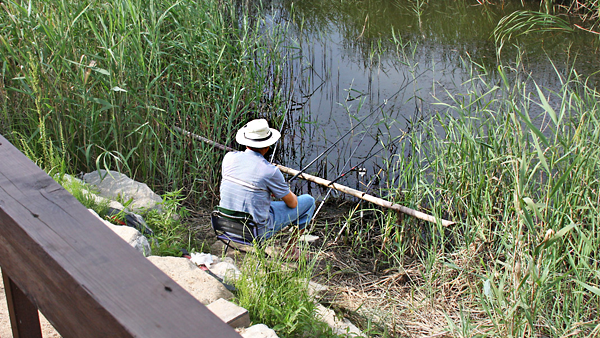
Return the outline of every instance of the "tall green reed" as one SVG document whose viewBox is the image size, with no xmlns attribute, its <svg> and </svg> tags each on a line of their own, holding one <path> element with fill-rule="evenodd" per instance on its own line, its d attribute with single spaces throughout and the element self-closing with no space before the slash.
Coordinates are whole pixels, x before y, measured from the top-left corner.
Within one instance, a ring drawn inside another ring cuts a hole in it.
<svg viewBox="0 0 600 338">
<path fill-rule="evenodd" d="M 42 135 L 62 155 L 71 171 L 89 171 L 101 166 L 119 169 L 164 191 L 184 189 L 198 198 L 209 195 L 215 185 L 218 171 L 215 167 L 220 155 L 205 145 L 197 144 L 171 132 L 170 126 L 175 125 L 224 143 L 231 143 L 233 132 L 240 123 L 254 116 L 278 110 L 281 101 L 278 80 L 284 61 L 278 47 L 282 39 L 281 31 L 272 30 L 272 34 L 264 34 L 266 23 L 257 13 L 255 20 L 249 20 L 248 7 L 239 7 L 235 1 L 221 1 L 163 0 L 159 1 L 121 0 L 78 2 L 53 0 L 44 2 L 6 1 L 0 8 L 0 61 L 2 72 L 0 90 L 3 115 L 1 127 L 4 134 L 14 143 L 31 146 L 31 135 Z M 34 154 L 44 154 L 44 149 L 32 148 Z M 65 135 L 63 144 L 59 143 L 61 131 Z"/>
<path fill-rule="evenodd" d="M 499 67 L 494 77 L 471 61 L 465 64 L 473 69 L 469 80 L 463 83 L 460 93 L 447 93 L 452 103 L 439 103 L 440 110 L 433 119 L 420 124 L 421 129 L 412 134 L 408 152 L 401 152 L 390 160 L 390 165 L 400 174 L 395 182 L 399 201 L 407 206 L 424 209 L 457 222 L 453 228 L 406 219 L 393 226 L 403 231 L 386 233 L 388 257 L 398 257 L 397 251 L 416 258 L 423 264 L 424 287 L 432 292 L 430 299 L 442 283 L 450 282 L 442 278 L 454 271 L 460 273 L 469 292 L 457 299 L 462 308 L 485 313 L 484 318 L 464 318 L 453 323 L 454 327 L 475 325 L 489 336 L 566 335 L 581 331 L 589 335 L 598 330 L 597 314 L 600 303 L 597 248 L 600 243 L 598 235 L 600 153 L 599 146 L 598 93 L 573 71 L 565 76 L 556 72 L 563 86 L 556 91 L 539 87 L 533 79 L 511 67 Z"/>
</svg>

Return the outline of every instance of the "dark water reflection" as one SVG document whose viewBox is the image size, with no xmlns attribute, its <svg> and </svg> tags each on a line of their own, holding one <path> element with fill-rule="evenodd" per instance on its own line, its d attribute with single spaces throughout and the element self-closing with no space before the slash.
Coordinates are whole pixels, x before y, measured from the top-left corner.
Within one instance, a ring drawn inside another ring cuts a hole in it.
<svg viewBox="0 0 600 338">
<path fill-rule="evenodd" d="M 523 6 L 520 1 L 483 5 L 475 1 L 458 0 L 454 1 L 364 0 L 305 0 L 297 2 L 286 0 L 273 0 L 271 16 L 273 25 L 290 24 L 290 64 L 288 72 L 293 92 L 283 145 L 277 153 L 279 161 L 290 167 L 302 168 L 362 118 L 374 110 L 379 110 L 329 153 L 308 169 L 309 173 L 332 179 L 358 163 L 392 139 L 419 127 L 419 122 L 441 109 L 431 103 L 449 100 L 446 93 L 462 93 L 462 85 L 470 76 L 468 60 L 472 60 L 486 67 L 490 73 L 490 81 L 497 81 L 494 74 L 500 59 L 503 64 L 511 64 L 520 56 L 523 60 L 518 66 L 544 88 L 555 89 L 561 87 L 556 71 L 564 75 L 572 67 L 587 77 L 599 69 L 597 37 L 582 31 L 575 33 L 555 32 L 525 36 L 516 42 L 520 47 L 506 46 L 498 59 L 492 33 L 500 18 L 517 10 L 537 10 L 540 2 L 526 2 Z M 396 144 L 364 164 L 366 175 L 353 174 L 339 182 L 359 187 L 375 175 L 391 155 L 400 151 L 402 144 Z"/>
</svg>

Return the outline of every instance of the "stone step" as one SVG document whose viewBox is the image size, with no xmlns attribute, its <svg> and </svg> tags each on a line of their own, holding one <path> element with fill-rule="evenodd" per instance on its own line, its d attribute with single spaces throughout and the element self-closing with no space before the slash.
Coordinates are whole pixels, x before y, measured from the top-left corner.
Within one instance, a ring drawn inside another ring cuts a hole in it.
<svg viewBox="0 0 600 338">
<path fill-rule="evenodd" d="M 250 325 L 250 321 L 249 314 L 247 310 L 233 303 L 222 298 L 220 298 L 207 306 L 210 311 L 211 311 L 227 324 L 234 328 L 245 328 Z"/>
</svg>

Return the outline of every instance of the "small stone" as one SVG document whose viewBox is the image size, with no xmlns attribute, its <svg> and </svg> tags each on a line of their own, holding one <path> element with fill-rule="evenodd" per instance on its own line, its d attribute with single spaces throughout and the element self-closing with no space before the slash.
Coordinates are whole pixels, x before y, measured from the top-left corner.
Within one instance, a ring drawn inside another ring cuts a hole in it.
<svg viewBox="0 0 600 338">
<path fill-rule="evenodd" d="M 306 234 L 303 235 L 299 237 L 299 241 L 302 241 L 308 243 L 313 243 L 315 242 L 320 238 L 317 236 Z"/>
<path fill-rule="evenodd" d="M 263 324 L 258 324 L 250 327 L 246 329 L 238 330 L 241 336 L 245 338 L 279 338 L 275 331 L 271 329 L 267 326 Z"/>
<path fill-rule="evenodd" d="M 328 324 L 333 330 L 335 334 L 354 337 L 364 337 L 363 333 L 353 324 L 349 320 L 345 318 L 341 320 L 337 318 L 334 311 L 326 308 L 322 304 L 317 304 L 316 308 L 318 314 L 324 322 Z"/>
<path fill-rule="evenodd" d="M 322 296 L 324 294 L 328 291 L 328 287 L 318 283 L 311 281 L 310 280 L 308 287 L 308 291 L 311 296 L 316 297 Z"/>
<path fill-rule="evenodd" d="M 242 272 L 233 264 L 224 261 L 213 265 L 210 269 L 210 271 L 221 278 L 226 282 L 234 282 L 238 279 Z"/>
</svg>

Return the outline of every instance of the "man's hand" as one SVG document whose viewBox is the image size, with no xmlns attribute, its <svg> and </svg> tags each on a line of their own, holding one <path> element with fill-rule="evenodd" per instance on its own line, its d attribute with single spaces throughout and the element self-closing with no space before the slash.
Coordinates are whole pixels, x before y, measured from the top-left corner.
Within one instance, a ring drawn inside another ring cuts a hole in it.
<svg viewBox="0 0 600 338">
<path fill-rule="evenodd" d="M 291 192 L 282 198 L 282 199 L 289 208 L 296 208 L 298 204 L 297 196 L 292 192 Z"/>
</svg>

